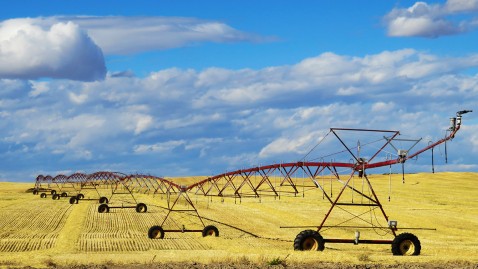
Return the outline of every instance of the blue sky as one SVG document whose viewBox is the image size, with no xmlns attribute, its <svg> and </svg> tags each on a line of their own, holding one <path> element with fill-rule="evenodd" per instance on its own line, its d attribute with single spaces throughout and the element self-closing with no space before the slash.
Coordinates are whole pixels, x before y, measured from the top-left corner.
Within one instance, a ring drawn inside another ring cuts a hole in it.
<svg viewBox="0 0 478 269">
<path fill-rule="evenodd" d="M 419 147 L 443 137 L 450 117 L 461 109 L 476 109 L 478 90 L 478 55 L 477 50 L 478 0 L 417 1 L 274 1 L 12 1 L 2 7 L 0 17 L 0 181 L 30 181 L 39 174 L 108 171 L 151 173 L 158 176 L 211 175 L 256 165 L 300 160 L 331 127 L 363 128 L 399 130 L 405 138 L 423 138 Z M 449 162 L 444 164 L 444 147 L 436 149 L 436 171 L 477 171 L 478 127 L 475 113 L 465 115 L 463 129 L 449 145 Z M 407 164 L 409 171 L 430 171 L 430 152 Z M 324 147 L 313 153 L 316 158 L 329 154 L 336 149 Z"/>
</svg>

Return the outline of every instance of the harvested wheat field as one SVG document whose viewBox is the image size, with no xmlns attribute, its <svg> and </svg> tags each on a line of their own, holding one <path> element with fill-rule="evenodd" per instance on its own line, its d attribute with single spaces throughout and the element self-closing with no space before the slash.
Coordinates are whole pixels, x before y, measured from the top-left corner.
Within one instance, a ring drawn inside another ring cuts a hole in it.
<svg viewBox="0 0 478 269">
<path fill-rule="evenodd" d="M 132 208 L 112 208 L 109 213 L 99 213 L 97 200 L 84 201 L 71 205 L 65 197 L 55 201 L 49 197 L 44 199 L 27 191 L 34 183 L 0 183 L 0 266 L 7 268 L 15 267 L 100 268 L 202 268 L 206 267 L 233 268 L 287 267 L 292 268 L 310 267 L 323 268 L 430 268 L 443 267 L 478 268 L 478 240 L 477 173 L 462 173 L 446 172 L 433 174 L 429 173 L 407 174 L 402 184 L 402 174 L 368 176 L 390 220 L 398 220 L 398 233 L 412 233 L 419 238 L 421 245 L 420 256 L 392 256 L 390 245 L 346 244 L 325 244 L 325 251 L 293 251 L 294 237 L 309 226 L 319 225 L 330 206 L 320 189 L 305 190 L 296 197 L 227 198 L 211 197 L 189 194 L 202 219 L 204 226 L 194 211 L 172 212 L 163 226 L 170 229 L 201 229 L 206 225 L 215 225 L 219 231 L 219 236 L 202 237 L 201 233 L 166 232 L 163 239 L 148 239 L 149 227 L 160 224 L 168 212 L 164 207 L 168 197 L 137 192 L 134 198 L 148 205 L 147 213 L 138 213 Z M 355 228 L 323 229 L 320 234 L 325 238 L 354 238 Z M 393 239 L 390 235 L 376 229 L 361 230 L 360 239 Z M 380 222 L 383 217 L 377 210 L 365 210 L 359 217 L 372 222 Z M 330 223 L 337 223 L 347 211 L 337 210 L 331 212 Z M 195 178 L 179 178 L 174 180 L 181 184 L 190 184 Z M 117 197 L 116 204 L 127 204 L 130 197 Z M 347 192 L 344 199 L 362 199 Z M 363 188 L 361 180 L 354 182 L 356 188 Z M 190 205 L 182 204 L 182 208 L 190 209 Z M 86 193 L 86 198 L 94 193 Z"/>
</svg>

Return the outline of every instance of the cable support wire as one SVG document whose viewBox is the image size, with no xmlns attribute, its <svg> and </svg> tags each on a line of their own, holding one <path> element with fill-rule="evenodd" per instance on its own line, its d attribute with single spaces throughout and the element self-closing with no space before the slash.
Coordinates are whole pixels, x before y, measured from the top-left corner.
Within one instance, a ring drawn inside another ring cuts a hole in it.
<svg viewBox="0 0 478 269">
<path fill-rule="evenodd" d="M 308 156 L 311 153 L 320 145 L 331 132 L 331 130 L 329 130 L 325 136 L 313 147 L 312 148 L 301 160 L 300 158 L 300 161 L 304 161 Z"/>
<path fill-rule="evenodd" d="M 370 215 L 371 213 L 371 222 L 373 222 L 372 217 L 372 213 L 375 218 L 377 225 L 373 225 L 374 229 L 373 229 L 376 234 L 380 236 L 384 236 L 391 233 L 388 229 L 389 229 L 389 227 L 385 227 L 381 226 L 378 219 L 375 210 L 378 208 L 371 208 Z M 385 231 L 385 233 L 384 234 L 380 234 L 378 231 L 380 230 Z M 375 227 L 379 228 L 379 230 L 375 229 Z"/>
<path fill-rule="evenodd" d="M 326 155 L 322 156 L 312 159 L 311 160 L 311 161 L 315 161 L 321 159 L 328 158 L 326 157 L 334 156 L 339 154 L 348 152 L 348 149 L 347 149 L 340 151 Z M 360 145 L 360 147 L 368 146 L 368 145 L 376 143 L 385 139 L 382 138 L 380 139 L 363 144 Z M 351 148 L 349 148 L 350 150 L 354 150 L 359 148 L 359 146 L 355 146 Z"/>
<path fill-rule="evenodd" d="M 361 216 L 366 214 L 370 212 L 373 209 L 370 209 L 367 211 L 357 215 L 347 210 L 341 206 L 338 205 L 334 207 L 336 207 L 340 209 L 353 216 L 352 218 L 346 220 L 339 223 L 335 225 L 327 226 L 327 228 L 322 231 L 326 231 L 330 229 L 335 228 L 342 226 L 342 224 L 349 222 L 355 219 L 358 219 L 372 226 L 372 227 L 376 226 L 372 223 L 374 222 L 370 222 L 361 217 Z"/>
</svg>

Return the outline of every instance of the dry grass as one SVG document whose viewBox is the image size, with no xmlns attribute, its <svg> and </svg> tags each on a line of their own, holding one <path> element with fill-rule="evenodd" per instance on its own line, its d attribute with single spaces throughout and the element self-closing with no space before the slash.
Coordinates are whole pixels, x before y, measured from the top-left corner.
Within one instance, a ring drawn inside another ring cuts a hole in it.
<svg viewBox="0 0 478 269">
<path fill-rule="evenodd" d="M 438 230 L 403 230 L 417 234 L 422 244 L 422 255 L 415 257 L 392 257 L 389 245 L 367 245 L 327 244 L 324 252 L 298 252 L 293 250 L 292 241 L 303 228 L 281 229 L 279 226 L 318 225 L 330 206 L 318 190 L 305 192 L 305 197 L 291 197 L 252 199 L 225 199 L 190 196 L 207 224 L 214 224 L 220 229 L 220 238 L 203 238 L 198 233 L 167 233 L 164 240 L 151 240 L 147 238 L 147 231 L 151 226 L 161 224 L 166 211 L 158 207 L 166 204 L 166 197 L 136 194 L 134 198 L 148 205 L 148 213 L 137 213 L 132 209 L 117 209 L 108 214 L 98 214 L 96 202 L 82 202 L 72 206 L 64 199 L 58 201 L 42 199 L 24 191 L 34 184 L 12 183 L 0 183 L 0 267 L 24 266 L 47 267 L 54 265 L 156 263 L 190 261 L 203 263 L 220 262 L 243 262 L 259 264 L 313 262 L 323 261 L 358 264 L 367 263 L 440 263 L 454 261 L 478 262 L 478 210 L 476 206 L 478 190 L 476 182 L 478 173 L 406 174 L 406 183 L 402 184 L 400 175 L 393 175 L 391 201 L 387 200 L 389 193 L 388 176 L 376 175 L 369 176 L 389 218 L 397 220 L 400 227 L 430 227 Z M 201 229 L 202 225 L 197 217 L 174 212 L 165 224 L 164 228 L 177 228 L 183 226 L 192 229 Z M 354 230 L 332 229 L 320 233 L 326 238 L 353 238 Z M 363 230 L 361 239 L 391 239 L 390 235 L 381 236 L 373 230 Z M 333 210 L 329 224 L 334 224 L 348 215 L 342 209 Z M 378 210 L 363 214 L 364 218 L 383 219 Z M 345 193 L 344 200 L 352 201 L 352 193 Z M 188 184 L 194 179 L 180 179 Z M 259 237 L 246 233 L 231 226 L 247 231 Z M 355 186 L 361 188 L 361 181 L 357 181 Z M 182 202 L 181 207 L 190 208 Z"/>
</svg>

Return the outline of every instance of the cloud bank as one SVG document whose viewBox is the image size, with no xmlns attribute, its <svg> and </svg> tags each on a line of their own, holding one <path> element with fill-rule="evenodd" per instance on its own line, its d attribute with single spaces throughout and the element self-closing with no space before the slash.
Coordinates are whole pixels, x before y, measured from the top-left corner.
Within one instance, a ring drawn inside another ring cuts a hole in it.
<svg viewBox="0 0 478 269">
<path fill-rule="evenodd" d="M 478 55 L 463 57 L 447 58 L 410 49 L 404 49 L 357 57 L 328 52 L 305 59 L 293 65 L 274 66 L 257 70 L 212 68 L 201 70 L 171 68 L 153 72 L 143 78 L 132 76 L 107 76 L 104 81 L 88 82 L 60 80 L 46 81 L 0 80 L 1 95 L 0 102 L 0 155 L 7 170 L 0 171 L 0 177 L 22 180 L 30 180 L 39 173 L 52 174 L 59 170 L 88 171 L 105 170 L 150 173 L 157 175 L 210 175 L 229 170 L 276 162 L 300 160 L 333 127 L 400 130 L 406 138 L 426 137 L 422 143 L 442 138 L 448 125 L 448 118 L 461 109 L 476 109 L 478 94 L 478 75 L 469 75 L 469 69 L 478 67 Z M 464 116 L 464 128 L 448 147 L 450 164 L 446 166 L 442 160 L 436 156 L 437 171 L 459 167 L 471 170 L 478 168 L 473 162 L 478 148 L 476 137 L 478 126 L 475 113 Z M 319 151 L 309 157 L 315 157 L 337 151 L 323 144 Z M 422 171 L 429 162 L 426 156 L 411 165 Z"/>
<path fill-rule="evenodd" d="M 419 37 L 434 38 L 442 36 L 461 34 L 475 29 L 478 25 L 478 20 L 474 17 L 465 17 L 468 15 L 476 15 L 478 12 L 478 0 L 449 0 L 443 4 L 428 4 L 425 2 L 417 2 L 412 6 L 408 8 L 395 8 L 388 14 L 384 18 L 389 36 L 396 36 Z M 458 20 L 464 16 L 465 18 L 460 21 Z"/>
<path fill-rule="evenodd" d="M 0 78 L 27 79 L 37 79 L 45 77 L 86 81 L 91 81 L 104 79 L 106 72 L 104 58 L 101 50 L 77 24 L 70 22 L 57 22 L 46 26 L 42 19 L 12 19 L 0 22 Z"/>
</svg>

